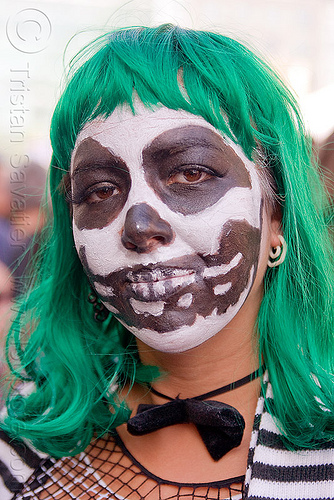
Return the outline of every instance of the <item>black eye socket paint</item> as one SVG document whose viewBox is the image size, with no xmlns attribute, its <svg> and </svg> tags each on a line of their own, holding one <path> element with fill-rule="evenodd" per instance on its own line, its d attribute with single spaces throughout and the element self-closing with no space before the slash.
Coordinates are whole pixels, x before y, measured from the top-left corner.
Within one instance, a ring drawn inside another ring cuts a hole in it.
<svg viewBox="0 0 334 500">
<path fill-rule="evenodd" d="M 123 207 L 127 198 L 131 185 L 131 181 L 129 171 L 124 161 L 94 139 L 89 137 L 82 141 L 78 147 L 73 160 L 73 169 L 71 177 L 72 185 L 72 190 L 71 201 L 73 204 L 73 214 L 75 223 L 79 229 L 86 229 L 101 228 L 106 226 L 112 222 L 119 214 Z M 99 199 L 99 194 L 108 189 L 110 195 Z M 99 204 L 103 201 L 103 205 Z"/>
<path fill-rule="evenodd" d="M 252 187 L 249 174 L 242 160 L 229 145 L 224 142 L 223 138 L 210 129 L 201 126 L 189 125 L 164 132 L 153 140 L 143 151 L 143 166 L 147 181 L 166 205 L 172 210 L 187 215 L 194 214 L 214 204 L 233 187 Z M 170 178 L 178 173 L 193 168 L 208 174 L 207 178 L 198 183 L 171 183 Z"/>
<path fill-rule="evenodd" d="M 153 140 L 142 153 L 145 176 L 150 186 L 170 209 L 185 215 L 194 214 L 214 204 L 233 187 L 251 187 L 249 175 L 242 161 L 232 148 L 217 134 L 211 130 L 200 126 L 185 126 L 164 132 Z M 93 138 L 86 138 L 81 142 L 74 157 L 72 179 L 72 204 L 80 204 L 86 201 L 95 190 L 93 186 L 100 182 L 109 183 L 116 196 L 107 197 L 109 207 L 82 207 L 74 211 L 74 218 L 79 228 L 100 228 L 112 222 L 124 205 L 131 186 L 130 174 L 125 162 Z M 181 175 L 192 170 L 203 173 L 201 182 L 180 182 Z M 178 178 L 179 182 L 172 181 Z"/>
</svg>

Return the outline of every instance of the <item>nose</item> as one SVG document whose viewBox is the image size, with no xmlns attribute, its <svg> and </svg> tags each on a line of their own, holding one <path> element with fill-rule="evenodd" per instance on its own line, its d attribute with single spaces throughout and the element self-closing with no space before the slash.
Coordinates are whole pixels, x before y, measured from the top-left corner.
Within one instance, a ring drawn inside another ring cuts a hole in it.
<svg viewBox="0 0 334 500">
<path fill-rule="evenodd" d="M 144 203 L 133 205 L 127 213 L 123 231 L 121 239 L 123 244 L 126 249 L 134 251 L 138 253 L 148 253 L 160 246 L 169 244 L 173 238 L 173 232 L 169 223 L 161 218 L 156 210 Z"/>
</svg>

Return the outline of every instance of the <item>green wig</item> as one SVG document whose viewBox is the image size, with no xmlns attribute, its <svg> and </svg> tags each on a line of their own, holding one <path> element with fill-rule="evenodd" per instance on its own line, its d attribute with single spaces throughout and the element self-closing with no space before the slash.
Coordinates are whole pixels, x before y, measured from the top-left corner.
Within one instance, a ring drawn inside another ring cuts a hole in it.
<svg viewBox="0 0 334 500">
<path fill-rule="evenodd" d="M 97 117 L 108 117 L 118 105 L 126 103 L 133 107 L 134 94 L 148 107 L 161 104 L 172 109 L 181 109 L 202 117 L 241 147 L 249 159 L 255 160 L 261 152 L 262 167 L 275 182 L 275 197 L 282 215 L 282 230 L 288 246 L 287 258 L 278 268 L 268 269 L 265 279 L 265 292 L 258 317 L 256 339 L 260 355 L 268 369 L 274 397 L 267 405 L 276 417 L 290 447 L 318 447 L 320 442 L 334 437 L 333 358 L 333 265 L 324 209 L 325 199 L 316 167 L 311 160 L 311 144 L 306 135 L 294 98 L 270 67 L 236 40 L 218 34 L 165 25 L 155 28 L 133 28 L 121 29 L 104 35 L 88 46 L 72 63 L 68 82 L 54 112 L 51 129 L 53 154 L 50 171 L 50 190 L 53 208 L 53 219 L 46 229 L 33 284 L 21 304 L 8 339 L 8 357 L 14 379 L 31 382 L 32 390 L 20 393 L 15 382 L 7 398 L 8 415 L 2 426 L 13 435 L 27 438 L 39 449 L 55 456 L 74 454 L 84 449 L 95 435 L 101 435 L 126 421 L 130 412 L 118 398 L 115 388 L 127 383 L 146 383 L 158 375 L 158 369 L 141 365 L 133 337 L 112 316 L 102 324 L 94 322 L 92 306 L 87 301 L 89 286 L 74 246 L 70 211 L 65 199 L 63 187 L 76 139 L 84 125 Z"/>
</svg>

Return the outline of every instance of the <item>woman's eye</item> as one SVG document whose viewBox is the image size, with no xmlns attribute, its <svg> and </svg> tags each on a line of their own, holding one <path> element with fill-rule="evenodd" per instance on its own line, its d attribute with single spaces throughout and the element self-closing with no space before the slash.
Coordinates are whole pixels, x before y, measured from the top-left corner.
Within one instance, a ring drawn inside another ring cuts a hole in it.
<svg viewBox="0 0 334 500">
<path fill-rule="evenodd" d="M 103 201 L 107 199 L 120 193 L 120 190 L 115 186 L 109 186 L 111 185 L 107 186 L 96 187 L 87 194 L 85 201 L 88 203 L 95 203 Z"/>
<path fill-rule="evenodd" d="M 197 184 L 207 180 L 211 178 L 213 174 L 211 174 L 205 170 L 197 168 L 189 168 L 181 171 L 175 172 L 170 175 L 167 182 L 167 185 L 176 184 L 174 183 L 185 184 Z"/>
</svg>

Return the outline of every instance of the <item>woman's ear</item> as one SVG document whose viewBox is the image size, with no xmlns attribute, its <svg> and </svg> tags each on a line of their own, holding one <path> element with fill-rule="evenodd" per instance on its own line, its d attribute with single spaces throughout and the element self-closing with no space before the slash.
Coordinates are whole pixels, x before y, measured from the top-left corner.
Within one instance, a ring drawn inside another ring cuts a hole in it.
<svg viewBox="0 0 334 500">
<path fill-rule="evenodd" d="M 279 235 L 283 235 L 282 230 L 282 216 L 281 211 L 279 206 L 277 206 L 273 208 L 273 210 L 271 216 L 270 229 L 271 233 L 270 242 L 271 247 L 274 248 L 281 245 L 281 242 L 279 238 Z"/>
<path fill-rule="evenodd" d="M 270 226 L 270 234 L 269 243 L 271 247 L 268 260 L 267 265 L 271 268 L 277 267 L 284 262 L 287 252 L 287 246 L 286 242 L 282 233 L 282 220 L 281 213 L 280 209 L 278 210 L 273 210 L 271 215 Z"/>
</svg>

